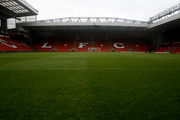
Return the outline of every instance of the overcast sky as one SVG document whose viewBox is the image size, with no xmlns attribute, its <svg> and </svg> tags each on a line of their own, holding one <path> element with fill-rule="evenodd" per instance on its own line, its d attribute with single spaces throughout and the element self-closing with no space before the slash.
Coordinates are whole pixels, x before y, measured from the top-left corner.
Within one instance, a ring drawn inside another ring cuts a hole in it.
<svg viewBox="0 0 180 120">
<path fill-rule="evenodd" d="M 40 20 L 45 19 L 57 18 L 68 17 L 115 17 L 131 19 L 142 20 L 148 20 L 148 18 L 180 2 L 180 0 L 25 0 L 29 3 L 35 8 L 39 11 L 38 19 Z"/>
</svg>

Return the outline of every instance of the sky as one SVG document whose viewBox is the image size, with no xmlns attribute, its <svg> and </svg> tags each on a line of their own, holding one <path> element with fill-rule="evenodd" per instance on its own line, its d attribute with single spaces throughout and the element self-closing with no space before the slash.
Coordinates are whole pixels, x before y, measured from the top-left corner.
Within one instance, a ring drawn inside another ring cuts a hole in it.
<svg viewBox="0 0 180 120">
<path fill-rule="evenodd" d="M 39 11 L 38 20 L 51 19 L 55 18 L 72 17 L 113 17 L 131 19 L 147 21 L 149 18 L 166 9 L 178 3 L 180 3 L 180 0 L 26 0 L 26 1 Z"/>
</svg>

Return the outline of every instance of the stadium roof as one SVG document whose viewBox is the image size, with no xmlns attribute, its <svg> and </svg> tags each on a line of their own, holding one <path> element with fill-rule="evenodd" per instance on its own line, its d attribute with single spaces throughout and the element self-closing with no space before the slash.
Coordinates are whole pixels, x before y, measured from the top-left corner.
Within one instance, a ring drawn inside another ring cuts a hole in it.
<svg viewBox="0 0 180 120">
<path fill-rule="evenodd" d="M 30 26 L 39 27 L 50 26 L 52 27 L 57 26 L 61 27 L 66 26 L 108 26 L 125 27 L 129 27 L 148 28 L 152 28 L 167 23 L 176 21 L 180 21 L 180 3 L 179 3 L 175 5 L 150 18 L 150 20 L 148 21 L 143 21 L 127 19 L 120 18 L 106 17 L 73 17 L 59 18 L 55 19 L 41 20 L 33 22 L 20 23 L 19 25 L 22 26 Z"/>
<path fill-rule="evenodd" d="M 161 12 L 154 16 L 149 18 L 151 20 L 148 22 L 157 22 L 157 21 L 165 18 L 166 20 L 167 17 L 171 17 L 172 16 L 180 13 L 180 3 L 177 4 Z"/>
<path fill-rule="evenodd" d="M 13 18 L 27 16 L 37 15 L 38 13 L 39 12 L 24 0 L 0 0 L 0 11 L 1 17 L 8 18 Z"/>
</svg>

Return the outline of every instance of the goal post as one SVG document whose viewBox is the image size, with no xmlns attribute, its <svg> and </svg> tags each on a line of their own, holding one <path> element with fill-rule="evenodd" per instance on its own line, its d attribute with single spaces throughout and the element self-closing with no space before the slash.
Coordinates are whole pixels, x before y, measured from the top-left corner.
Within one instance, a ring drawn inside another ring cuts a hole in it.
<svg viewBox="0 0 180 120">
<path fill-rule="evenodd" d="M 91 47 L 89 47 L 88 50 L 88 52 L 101 52 L 101 48 Z"/>
</svg>

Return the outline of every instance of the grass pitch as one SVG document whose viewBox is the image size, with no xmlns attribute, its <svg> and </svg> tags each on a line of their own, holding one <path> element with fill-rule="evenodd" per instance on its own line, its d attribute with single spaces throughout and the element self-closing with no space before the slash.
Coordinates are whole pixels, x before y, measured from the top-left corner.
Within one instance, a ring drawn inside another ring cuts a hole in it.
<svg viewBox="0 0 180 120">
<path fill-rule="evenodd" d="M 165 54 L 117 53 L 57 53 L 0 53 L 0 120 L 180 120 L 180 55 Z"/>
</svg>

